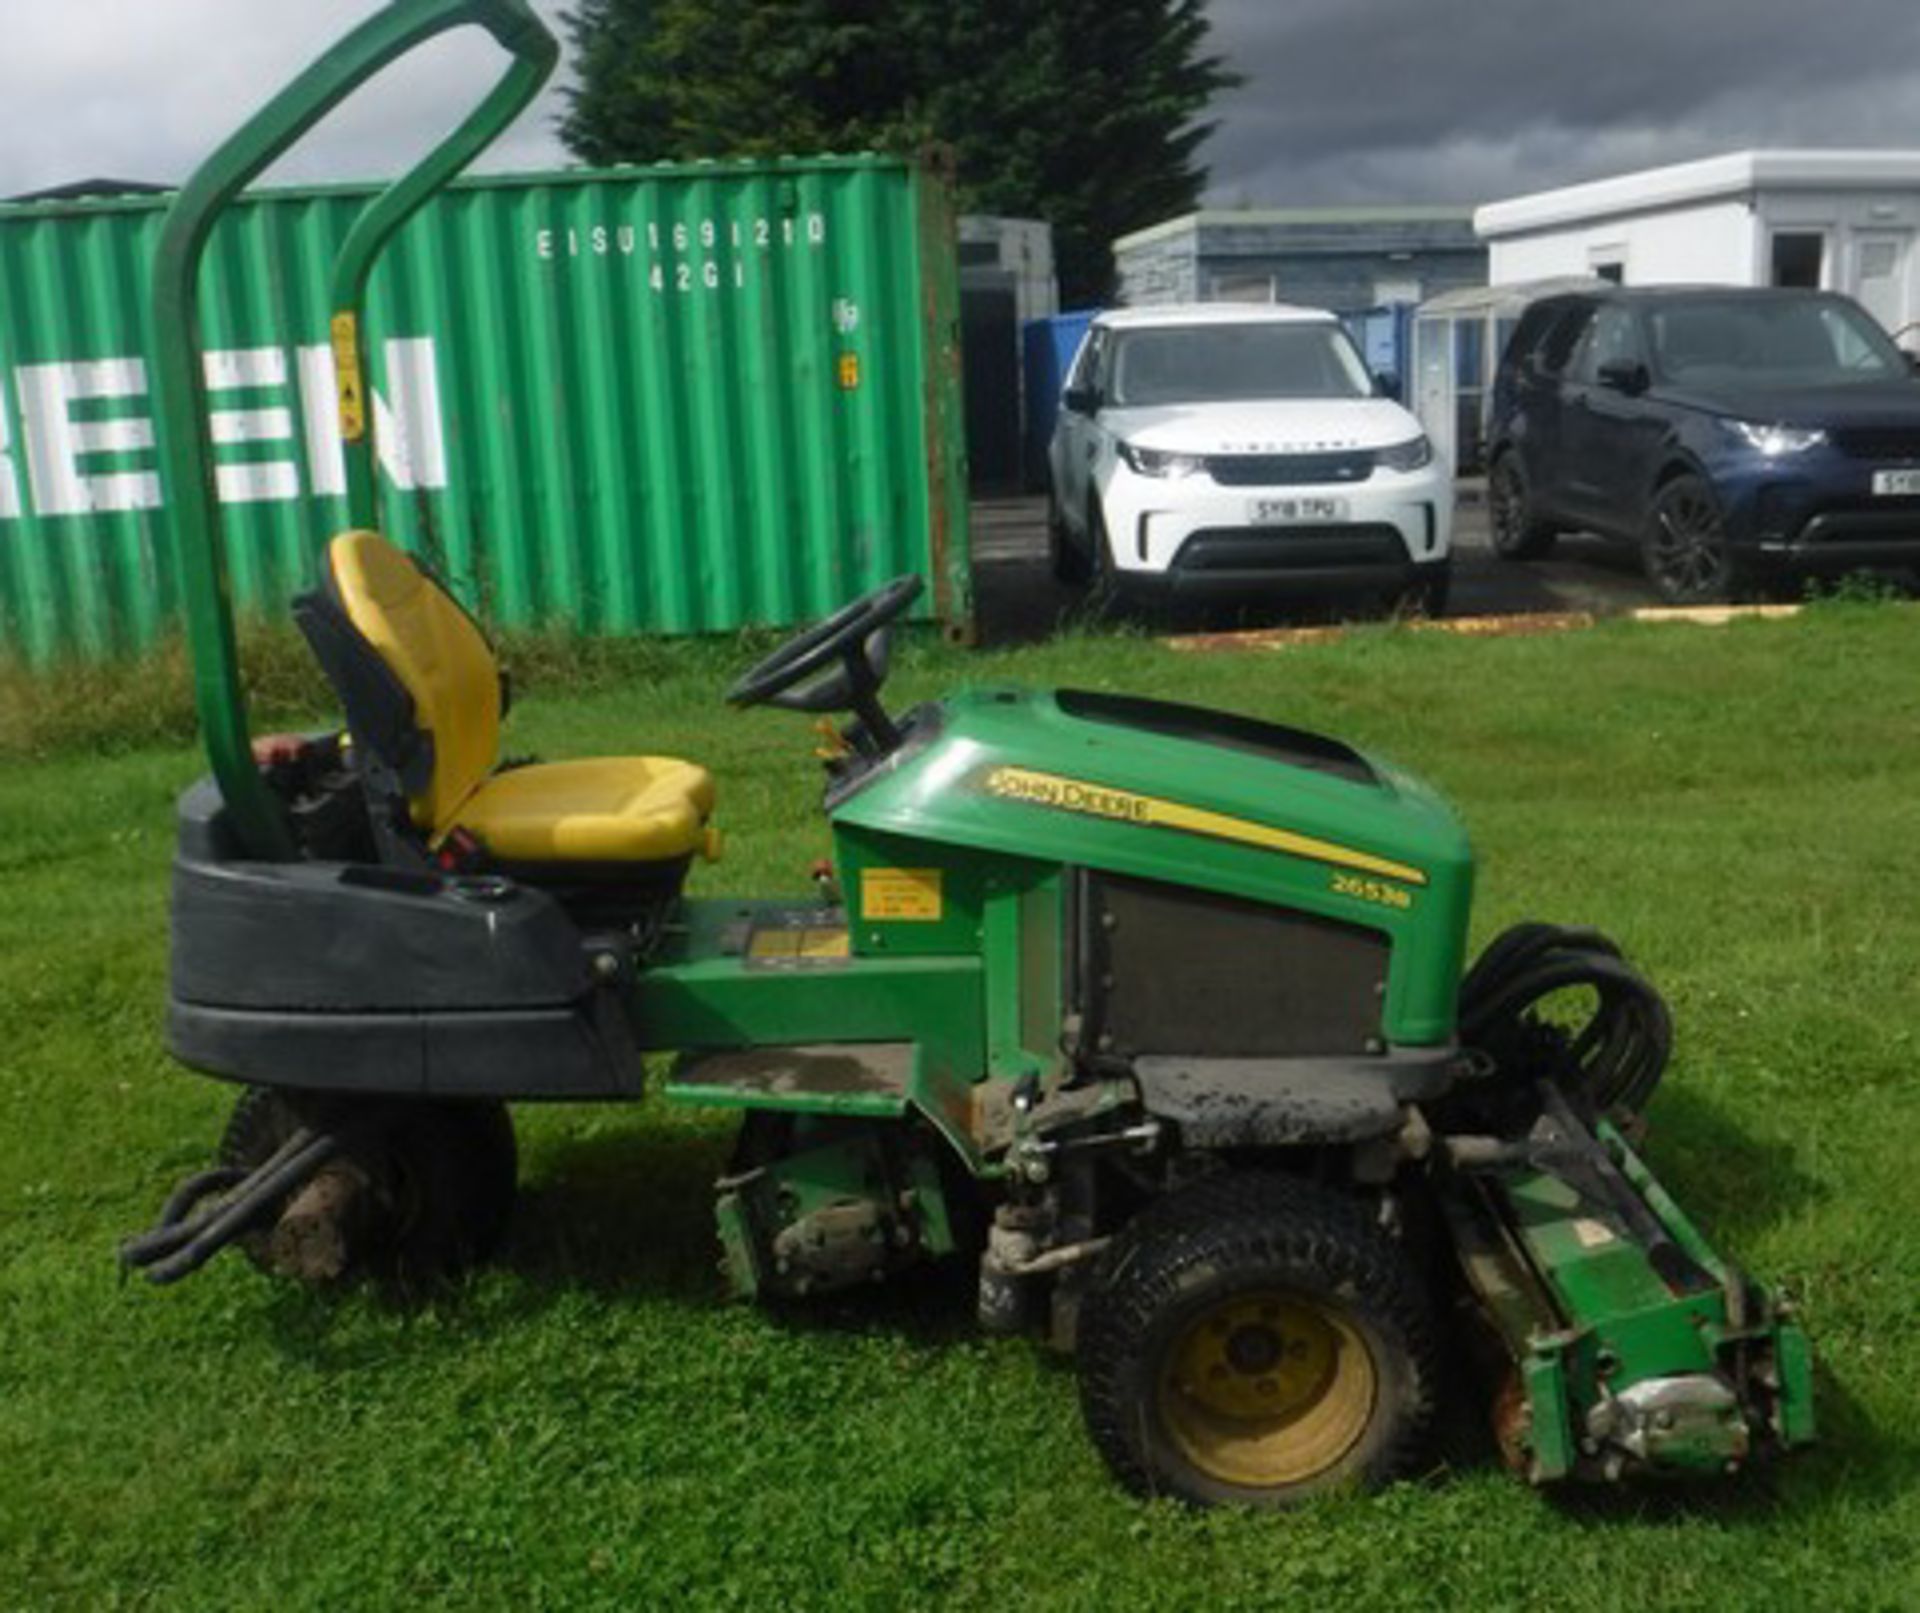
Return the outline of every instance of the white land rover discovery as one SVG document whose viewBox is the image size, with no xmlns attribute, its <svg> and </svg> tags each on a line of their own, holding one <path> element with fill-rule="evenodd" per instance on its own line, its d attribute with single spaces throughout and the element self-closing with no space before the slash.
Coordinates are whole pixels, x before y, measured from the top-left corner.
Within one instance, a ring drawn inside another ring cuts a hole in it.
<svg viewBox="0 0 1920 1613">
<path fill-rule="evenodd" d="M 1437 615 L 1444 610 L 1449 574 L 1453 495 L 1451 467 L 1437 459 L 1414 417 L 1382 395 L 1345 331 L 1330 312 L 1292 307 L 1213 304 L 1116 310 L 1095 318 L 1074 360 L 1050 448 L 1050 537 L 1055 573 L 1068 582 L 1094 575 L 1120 592 L 1251 600 L 1285 594 L 1392 590 Z"/>
</svg>

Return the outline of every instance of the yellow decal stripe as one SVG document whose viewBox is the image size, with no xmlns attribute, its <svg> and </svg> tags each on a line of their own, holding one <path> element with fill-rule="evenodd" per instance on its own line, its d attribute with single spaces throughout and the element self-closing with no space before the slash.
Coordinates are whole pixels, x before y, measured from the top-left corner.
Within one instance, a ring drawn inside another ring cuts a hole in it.
<svg viewBox="0 0 1920 1613">
<path fill-rule="evenodd" d="M 984 788 L 993 795 L 1111 820 L 1182 831 L 1279 852 L 1322 863 L 1372 873 L 1416 885 L 1426 885 L 1427 874 L 1415 867 L 1327 841 L 1193 806 L 1057 775 L 1009 766 L 991 768 L 984 777 Z"/>
</svg>

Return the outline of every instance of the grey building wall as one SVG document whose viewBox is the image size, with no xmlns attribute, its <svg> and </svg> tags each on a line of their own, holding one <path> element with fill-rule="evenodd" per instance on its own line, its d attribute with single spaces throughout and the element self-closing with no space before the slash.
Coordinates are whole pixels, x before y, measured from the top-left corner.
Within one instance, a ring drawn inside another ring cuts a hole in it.
<svg viewBox="0 0 1920 1613">
<path fill-rule="evenodd" d="M 1209 212 L 1116 243 L 1115 251 L 1122 301 L 1134 305 L 1189 301 L 1240 300 L 1287 301 L 1354 313 L 1387 301 L 1420 301 L 1443 292 L 1487 283 L 1488 251 L 1473 233 L 1470 212 L 1426 209 L 1397 214 L 1385 209 L 1341 215 L 1338 211 L 1235 215 Z"/>
<path fill-rule="evenodd" d="M 1116 252 L 1116 264 L 1120 302 L 1128 306 L 1140 306 L 1197 301 L 1201 299 L 1195 237 L 1192 232 L 1165 237 Z"/>
</svg>

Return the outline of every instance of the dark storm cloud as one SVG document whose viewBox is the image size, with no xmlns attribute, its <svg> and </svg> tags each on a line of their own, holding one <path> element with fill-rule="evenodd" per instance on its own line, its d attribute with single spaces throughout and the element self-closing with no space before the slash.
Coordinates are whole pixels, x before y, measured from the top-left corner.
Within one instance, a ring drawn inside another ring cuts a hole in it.
<svg viewBox="0 0 1920 1613">
<path fill-rule="evenodd" d="M 1644 166 L 1753 146 L 1920 146 L 1920 5 L 1910 0 L 1650 0 L 1346 0 L 1209 0 L 1213 48 L 1248 81 L 1215 104 L 1219 128 L 1204 150 L 1214 205 L 1276 205 L 1395 201 L 1481 201 Z"/>
<path fill-rule="evenodd" d="M 1249 0 L 1208 0 L 1215 46 L 1249 81 L 1215 106 L 1221 127 L 1206 149 L 1215 204 L 1482 200 L 1661 162 L 1760 144 L 1920 146 L 1920 0 Z M 0 142 L 0 195 L 97 174 L 176 181 L 269 92 L 382 0 L 3 0 L 7 31 L 0 69 L 7 138 Z M 481 38 L 438 42 L 329 119 L 277 177 L 304 180 L 389 173 L 451 124 L 498 68 L 492 46 Z M 484 160 L 491 167 L 541 167 L 565 160 L 551 126 L 560 101 L 552 90 Z M 534 0 L 551 20 L 573 0 Z"/>
</svg>

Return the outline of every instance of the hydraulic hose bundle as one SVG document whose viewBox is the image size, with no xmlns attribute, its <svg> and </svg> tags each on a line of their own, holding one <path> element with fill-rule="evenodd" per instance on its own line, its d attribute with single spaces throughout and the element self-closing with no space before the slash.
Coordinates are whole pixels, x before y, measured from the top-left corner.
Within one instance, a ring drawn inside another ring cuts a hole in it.
<svg viewBox="0 0 1920 1613">
<path fill-rule="evenodd" d="M 1463 979 L 1459 999 L 1459 1041 L 1491 1061 L 1490 1078 L 1500 1085 L 1513 1078 L 1553 1078 L 1586 1097 L 1596 1110 L 1638 1115 L 1656 1090 L 1671 1052 L 1672 1028 L 1668 1008 L 1654 987 L 1625 961 L 1619 947 L 1597 931 L 1528 921 L 1506 930 L 1488 946 Z M 1590 992 L 1594 1003 L 1584 1023 L 1569 1024 L 1539 1012 L 1546 999 L 1568 992 Z"/>
</svg>

